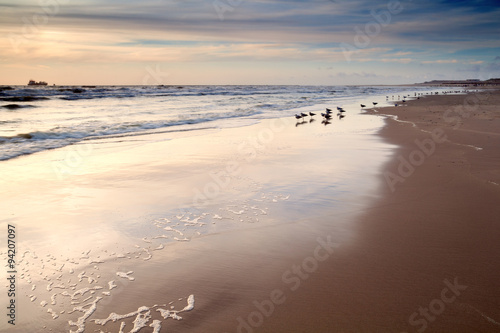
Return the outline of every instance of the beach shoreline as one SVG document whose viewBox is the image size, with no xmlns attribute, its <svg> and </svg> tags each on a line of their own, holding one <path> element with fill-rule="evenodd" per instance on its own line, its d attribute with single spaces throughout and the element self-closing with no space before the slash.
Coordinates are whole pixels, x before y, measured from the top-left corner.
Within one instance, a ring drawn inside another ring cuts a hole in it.
<svg viewBox="0 0 500 333">
<path fill-rule="evenodd" d="M 183 309 L 188 295 L 194 295 L 194 310 L 184 313 L 184 321 L 164 320 L 166 329 L 216 331 L 225 323 L 224 329 L 235 330 L 239 319 L 252 303 L 246 301 L 252 297 L 268 297 L 268 289 L 283 288 L 282 274 L 313 245 L 326 228 L 320 217 L 334 210 L 337 216 L 335 224 L 328 223 L 328 230 L 335 230 L 333 237 L 344 242 L 350 238 L 349 222 L 354 214 L 370 200 L 376 185 L 374 169 L 363 170 L 367 157 L 374 166 L 386 160 L 391 148 L 375 137 L 375 130 L 382 122 L 374 117 L 352 115 L 344 120 L 334 119 L 330 124 L 322 123 L 320 118 L 296 121 L 294 117 L 267 119 L 250 126 L 203 130 L 173 139 L 167 134 L 155 134 L 142 137 L 102 139 L 30 155 L 4 162 L 3 168 L 13 178 L 3 189 L 10 194 L 1 205 L 12 214 L 2 222 L 15 224 L 23 237 L 19 237 L 20 284 L 18 324 L 16 329 L 66 331 L 80 327 L 68 324 L 83 316 L 80 310 L 95 308 L 85 321 L 85 331 L 101 330 L 118 331 L 121 322 L 96 325 L 93 320 L 107 318 L 111 313 L 130 314 L 144 306 L 149 307 L 154 320 L 163 320 L 156 310 L 176 305 L 176 310 Z M 124 319 L 129 327 L 137 314 Z M 219 300 L 221 294 L 230 299 L 229 303 Z M 252 289 L 244 286 L 249 282 L 253 283 Z M 251 282 L 250 276 L 261 283 Z"/>
<path fill-rule="evenodd" d="M 133 202 L 149 204 L 143 209 L 153 211 L 168 203 L 175 207 L 193 199 L 193 187 L 204 193 L 204 184 L 218 184 L 220 193 L 210 198 L 212 205 L 200 205 L 211 215 L 193 214 L 180 217 L 185 223 L 208 222 L 191 231 L 189 243 L 181 241 L 189 232 L 166 221 L 173 216 L 145 218 L 125 228 L 116 223 L 104 229 L 97 228 L 91 235 L 103 233 L 95 249 L 87 253 L 88 243 L 84 241 L 77 261 L 88 264 L 69 274 L 65 271 L 74 265 L 53 252 L 48 258 L 61 269 L 37 284 L 36 291 L 23 290 L 26 295 L 48 289 L 33 302 L 23 296 L 20 317 L 25 328 L 67 331 L 67 322 L 52 319 L 50 315 L 27 318 L 28 309 L 36 309 L 43 300 L 51 303 L 49 288 L 83 277 L 79 285 L 103 286 L 92 295 L 107 292 L 87 321 L 85 330 L 120 331 L 120 322 L 110 322 L 103 328 L 92 320 L 106 318 L 112 312 L 125 315 L 147 305 L 154 320 L 163 320 L 157 309 L 175 305 L 175 311 L 184 308 L 189 295 L 194 295 L 194 310 L 181 313 L 184 320 L 165 319 L 162 323 L 165 330 L 197 332 L 418 332 L 492 332 L 498 330 L 498 270 L 495 264 L 500 258 L 497 202 L 500 197 L 496 132 L 499 119 L 496 108 L 500 103 L 498 93 L 489 93 L 487 99 L 476 94 L 463 95 L 431 96 L 408 102 L 408 106 L 384 108 L 369 112 L 386 118 L 380 133 L 342 133 L 342 127 L 367 116 L 347 117 L 328 126 L 317 121 L 295 126 L 295 120 L 266 120 L 256 125 L 205 132 L 199 136 L 173 140 L 159 140 L 147 145 L 120 142 L 99 146 L 74 175 L 66 175 L 66 186 L 74 186 L 72 197 L 63 201 L 69 207 L 73 221 L 89 219 L 81 213 L 93 205 L 85 197 L 117 195 L 129 188 L 136 189 L 136 198 L 120 196 L 111 201 L 108 213 L 93 214 L 97 221 L 104 221 L 111 216 L 142 216 L 129 204 Z M 208 216 L 240 218 L 245 228 L 224 228 L 205 233 L 207 226 L 224 224 Z M 343 178 L 350 179 L 341 196 L 332 198 L 329 182 L 342 184 Z M 63 296 L 50 309 L 68 311 Z M 358 164 L 343 168 L 336 164 L 350 157 Z M 176 198 L 168 198 L 157 185 L 167 185 Z M 77 239 L 79 230 L 63 229 L 62 234 Z M 207 149 L 227 142 L 236 150 Z M 172 239 L 176 234 L 179 242 L 159 243 L 165 233 Z M 116 246 L 101 253 L 96 250 L 107 241 Z M 401 158 L 420 164 L 404 169 Z M 226 201 L 233 196 L 242 200 L 227 207 Z M 32 253 L 25 253 L 32 265 L 39 264 Z M 457 115 L 455 106 L 466 105 L 471 106 Z M 131 252 L 120 243 L 127 242 L 138 248 Z M 112 278 L 118 286 L 112 290 L 105 285 Z M 57 193 L 50 200 L 62 200 L 67 193 Z M 250 150 L 252 142 L 262 145 L 264 149 Z M 133 315 L 126 319 L 128 331 L 132 326 Z M 73 313 L 71 317 L 75 321 L 81 314 Z M 456 113 L 443 115 L 450 108 Z M 243 153 L 234 159 L 234 151 Z M 115 168 L 118 160 L 123 170 Z M 64 279 L 56 279 L 64 271 Z M 100 225 L 90 223 L 89 229 Z"/>
</svg>

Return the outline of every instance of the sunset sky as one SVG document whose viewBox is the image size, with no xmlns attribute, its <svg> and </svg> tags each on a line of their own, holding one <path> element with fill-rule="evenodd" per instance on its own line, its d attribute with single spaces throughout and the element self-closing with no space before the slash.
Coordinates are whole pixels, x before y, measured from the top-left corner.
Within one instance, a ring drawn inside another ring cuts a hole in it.
<svg viewBox="0 0 500 333">
<path fill-rule="evenodd" d="M 0 0 L 0 84 L 26 84 L 29 79 L 44 80 L 52 84 L 316 84 L 320 85 L 412 83 L 438 79 L 487 79 L 500 76 L 500 1 L 420 1 L 316 0 L 148 0 L 143 1 L 115 0 L 84 1 L 80 0 Z"/>
</svg>

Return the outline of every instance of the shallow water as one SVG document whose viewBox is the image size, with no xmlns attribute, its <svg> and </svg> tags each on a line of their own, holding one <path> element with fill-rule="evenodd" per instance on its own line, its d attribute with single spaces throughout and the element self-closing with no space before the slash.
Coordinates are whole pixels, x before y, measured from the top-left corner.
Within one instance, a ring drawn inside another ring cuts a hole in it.
<svg viewBox="0 0 500 333">
<path fill-rule="evenodd" d="M 328 105 L 345 107 L 354 102 L 357 111 L 361 102 L 371 106 L 374 101 L 383 104 L 387 95 L 391 101 L 395 98 L 430 92 L 428 88 L 341 86 L 324 87 L 320 86 L 188 86 L 184 87 L 168 86 L 141 86 L 55 87 L 28 88 L 24 86 L 16 86 L 11 90 L 0 90 L 0 161 L 50 149 L 62 147 L 83 141 L 93 140 L 108 136 L 128 137 L 139 133 L 189 131 L 210 127 L 215 128 L 238 126 L 251 123 L 257 119 L 261 119 L 291 116 L 301 108 Z M 13 103 L 19 106 L 12 109 Z"/>
</svg>

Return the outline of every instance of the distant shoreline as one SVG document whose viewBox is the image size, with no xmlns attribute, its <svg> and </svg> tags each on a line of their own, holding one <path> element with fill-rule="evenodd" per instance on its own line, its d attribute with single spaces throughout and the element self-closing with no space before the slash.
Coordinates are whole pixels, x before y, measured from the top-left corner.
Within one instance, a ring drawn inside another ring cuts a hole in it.
<svg viewBox="0 0 500 333">
<path fill-rule="evenodd" d="M 328 87 L 337 87 L 341 86 L 354 87 L 423 87 L 427 86 L 432 87 L 455 87 L 459 88 L 468 87 L 468 88 L 475 87 L 481 88 L 498 87 L 500 86 L 500 79 L 491 79 L 496 81 L 492 81 L 490 80 L 473 82 L 464 80 L 454 81 L 434 81 L 419 83 L 395 84 L 370 84 L 348 85 L 337 84 L 335 85 L 315 85 L 305 84 L 301 85 L 297 84 L 179 84 L 157 85 L 129 84 L 91 84 L 58 84 L 38 85 L 16 84 L 0 84 L 0 91 L 5 90 L 9 87 L 47 88 L 70 87 L 92 88 L 105 87 L 179 87 L 214 86 L 285 86 L 296 87 L 305 86 Z"/>
</svg>

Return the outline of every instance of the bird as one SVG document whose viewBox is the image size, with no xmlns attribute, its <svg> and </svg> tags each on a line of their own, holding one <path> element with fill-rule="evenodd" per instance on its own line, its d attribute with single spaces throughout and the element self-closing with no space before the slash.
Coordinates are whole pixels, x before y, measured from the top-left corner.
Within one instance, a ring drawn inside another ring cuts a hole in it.
<svg viewBox="0 0 500 333">
<path fill-rule="evenodd" d="M 326 111 L 326 114 L 331 114 L 332 112 L 330 109 Z"/>
<path fill-rule="evenodd" d="M 378 104 L 377 102 L 372 102 L 374 106 Z"/>
<path fill-rule="evenodd" d="M 331 112 L 331 109 L 327 108 L 326 109 L 327 112 Z"/>
<path fill-rule="evenodd" d="M 302 119 L 302 116 L 297 114 L 295 114 L 295 117 L 297 120 Z"/>
<path fill-rule="evenodd" d="M 339 111 L 339 113 L 347 112 L 345 110 L 341 108 Z"/>
<path fill-rule="evenodd" d="M 341 107 L 337 107 L 337 110 L 341 111 L 339 110 L 343 109 Z"/>
<path fill-rule="evenodd" d="M 303 117 L 307 117 L 309 115 L 305 113 L 301 113 L 302 118 Z"/>
<path fill-rule="evenodd" d="M 341 119 L 345 117 L 343 114 L 339 114 L 339 119 Z"/>
<path fill-rule="evenodd" d="M 365 108 L 367 106 L 363 104 L 359 104 L 361 105 L 361 108 Z"/>
<path fill-rule="evenodd" d="M 316 115 L 315 113 L 311 112 L 309 112 L 309 115 L 312 117 Z"/>
</svg>

